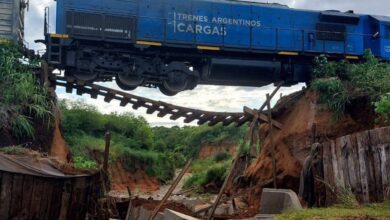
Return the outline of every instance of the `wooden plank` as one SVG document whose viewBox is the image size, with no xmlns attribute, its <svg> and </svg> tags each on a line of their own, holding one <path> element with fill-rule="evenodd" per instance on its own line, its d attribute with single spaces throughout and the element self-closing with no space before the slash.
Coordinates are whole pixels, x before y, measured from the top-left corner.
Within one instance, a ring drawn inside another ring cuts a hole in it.
<svg viewBox="0 0 390 220">
<path fill-rule="evenodd" d="M 44 182 L 41 177 L 34 177 L 34 181 L 32 197 L 31 201 L 30 212 L 30 218 L 35 219 L 41 219 L 40 214 L 40 206 L 44 189 Z"/>
<path fill-rule="evenodd" d="M 371 145 L 371 139 L 369 133 L 369 131 L 366 131 L 359 134 L 363 137 L 365 137 L 360 140 L 365 148 L 366 154 L 366 162 L 368 182 L 369 196 L 369 202 L 373 202 L 377 200 L 377 192 L 375 180 L 376 179 L 375 174 L 375 163 L 377 163 L 377 161 L 375 161 L 374 156 L 373 157 L 374 152 Z"/>
<path fill-rule="evenodd" d="M 200 119 L 199 117 L 198 124 L 198 125 L 202 125 L 214 118 L 214 115 L 212 115 L 204 114 Z"/>
<path fill-rule="evenodd" d="M 159 106 L 153 104 L 153 105 L 147 108 L 147 114 L 152 114 L 158 110 L 159 108 Z"/>
<path fill-rule="evenodd" d="M 12 191 L 13 174 L 9 173 L 4 172 L 2 176 L 2 182 L 0 196 L 0 219 L 9 219 L 9 211 L 12 195 L 11 193 Z"/>
<path fill-rule="evenodd" d="M 190 123 L 195 120 L 202 115 L 198 113 L 194 113 L 194 111 L 191 115 L 187 116 L 186 117 L 184 121 L 186 123 Z"/>
<path fill-rule="evenodd" d="M 264 113 L 259 113 L 255 110 L 249 108 L 245 106 L 244 109 L 244 113 L 248 116 L 253 117 L 257 116 L 261 122 L 269 123 L 268 115 L 267 117 Z M 283 125 L 279 122 L 272 119 L 272 122 L 273 126 L 279 129 L 282 129 Z"/>
<path fill-rule="evenodd" d="M 55 184 L 54 185 L 55 181 L 52 179 L 45 179 L 44 188 L 45 189 L 42 195 L 43 197 L 41 202 L 40 211 L 40 215 L 41 219 L 48 219 L 50 215 L 49 211 L 52 204 L 52 195 L 54 190 Z"/>
<path fill-rule="evenodd" d="M 374 145 L 370 147 L 372 148 L 373 165 L 374 173 L 373 171 L 374 177 L 374 179 L 373 179 L 375 186 L 375 191 L 376 195 L 375 198 L 375 202 L 383 201 L 384 199 L 384 192 L 382 182 L 382 175 L 381 162 L 382 164 L 379 145 Z"/>
<path fill-rule="evenodd" d="M 19 174 L 14 174 L 13 177 L 12 191 L 11 194 L 12 196 L 10 205 L 9 216 L 10 219 L 18 219 L 21 213 L 20 211 L 22 206 L 22 202 L 23 184 L 23 176 Z"/>
<path fill-rule="evenodd" d="M 51 201 L 52 205 L 50 206 L 48 218 L 45 220 L 59 219 L 60 212 L 62 204 L 62 196 L 64 188 L 63 180 L 56 180 L 54 183 L 53 191 Z"/>
<path fill-rule="evenodd" d="M 120 106 L 122 107 L 126 107 L 130 101 L 130 99 L 126 97 L 122 98 L 122 100 L 120 102 Z"/>
<path fill-rule="evenodd" d="M 47 209 L 49 197 L 49 192 L 51 189 L 49 188 L 51 188 L 49 183 L 50 179 L 44 178 L 46 179 L 42 179 L 43 190 L 41 195 L 41 199 L 39 209 L 39 215 L 40 219 L 44 219 Z"/>
<path fill-rule="evenodd" d="M 384 134 L 383 133 L 384 129 L 376 129 L 374 130 L 369 131 L 370 140 L 370 144 L 374 163 L 373 162 L 374 174 L 374 182 L 376 190 L 376 201 L 383 201 L 384 199 L 384 193 L 386 189 L 385 190 L 383 185 L 382 176 L 383 171 L 382 170 L 382 165 L 381 165 L 384 161 L 380 160 L 382 159 L 381 154 L 381 148 L 382 140 L 386 138 Z"/>
<path fill-rule="evenodd" d="M 104 100 L 104 102 L 109 103 L 113 100 L 116 95 L 116 93 L 110 91 L 105 95 Z"/>
<path fill-rule="evenodd" d="M 208 125 L 210 126 L 214 126 L 222 121 L 227 117 L 224 116 L 219 116 L 215 117 L 212 121 L 210 121 Z"/>
<path fill-rule="evenodd" d="M 61 204 L 59 218 L 57 219 L 62 220 L 67 220 L 68 218 L 68 209 L 70 201 L 72 181 L 71 180 L 67 180 L 65 181 L 64 182 L 64 189 L 62 193 L 61 200 Z"/>
<path fill-rule="evenodd" d="M 80 177 L 82 178 L 77 178 L 76 191 L 77 194 L 76 197 L 77 202 L 78 206 L 76 210 L 71 210 L 76 212 L 76 219 L 84 220 L 86 216 L 85 215 L 87 211 L 87 196 L 86 191 L 88 190 L 87 183 L 87 177 Z"/>
<path fill-rule="evenodd" d="M 339 173 L 338 160 L 335 148 L 335 141 L 330 141 L 330 152 L 332 160 L 333 176 L 334 179 L 338 181 L 339 181 Z M 332 186 L 337 186 L 342 183 L 339 182 L 335 182 L 335 185 Z"/>
<path fill-rule="evenodd" d="M 388 186 L 390 186 L 389 183 L 388 174 L 389 176 L 388 172 L 390 172 L 390 170 L 388 170 L 386 164 L 390 162 L 388 158 L 386 158 L 386 144 L 382 144 L 378 146 L 379 150 L 381 165 L 380 163 L 381 169 L 382 177 L 381 175 L 382 181 L 382 188 L 383 192 L 386 192 Z M 383 193 L 383 196 L 385 196 L 385 193 Z"/>
<path fill-rule="evenodd" d="M 179 111 L 173 114 L 172 115 L 170 118 L 170 120 L 176 121 L 178 119 L 185 116 L 186 114 L 186 112 L 182 111 L 179 110 Z"/>
<path fill-rule="evenodd" d="M 363 200 L 363 194 L 361 180 L 361 176 L 359 166 L 359 153 L 357 141 L 355 133 L 353 136 L 352 134 L 350 139 L 351 153 L 351 160 L 352 160 L 350 164 L 353 164 L 353 171 L 350 172 L 354 172 L 354 181 L 353 188 L 358 200 L 358 201 L 362 202 Z"/>
<path fill-rule="evenodd" d="M 338 171 L 337 181 L 340 186 L 346 188 L 348 188 L 348 184 L 345 179 L 344 172 L 344 161 L 342 153 L 342 150 L 344 146 L 342 146 L 342 141 L 341 143 L 342 138 L 337 138 L 334 145 L 334 149 L 336 154 Z"/>
<path fill-rule="evenodd" d="M 359 167 L 361 176 L 361 180 L 363 196 L 363 201 L 364 203 L 368 203 L 370 201 L 369 196 L 370 196 L 368 180 L 369 179 L 368 174 L 369 171 L 368 170 L 366 162 L 366 151 L 365 146 L 363 141 L 361 140 L 365 138 L 365 137 L 361 135 L 357 135 L 356 138 L 357 143 L 358 147 L 359 155 Z"/>
<path fill-rule="evenodd" d="M 239 127 L 250 121 L 251 119 L 250 117 L 243 115 L 245 116 L 243 116 L 236 121 L 235 120 L 236 124 L 236 125 L 234 126 Z"/>
<path fill-rule="evenodd" d="M 351 139 L 352 139 L 351 135 L 350 135 L 343 137 L 343 144 L 344 144 L 342 152 L 344 160 L 344 176 L 347 183 L 351 190 L 354 192 L 356 187 L 356 172 L 355 168 L 356 168 L 354 163 L 353 156 L 354 153 Z"/>
<path fill-rule="evenodd" d="M 34 180 L 33 176 L 25 175 L 27 176 L 24 176 L 23 184 L 23 188 L 22 205 L 20 212 L 21 212 L 20 218 L 21 220 L 25 220 L 30 219 L 30 211 L 32 196 L 33 190 Z"/>
<path fill-rule="evenodd" d="M 323 180 L 325 183 L 329 183 L 329 176 L 328 178 L 329 172 L 329 164 L 328 147 L 329 145 L 325 144 L 327 143 L 323 143 L 323 147 L 322 154 L 323 164 L 324 176 Z M 325 189 L 326 206 L 327 204 L 327 203 L 329 195 L 329 190 L 327 186 Z"/>
<path fill-rule="evenodd" d="M 387 175 L 387 184 L 384 184 L 388 187 L 390 187 L 390 143 L 389 143 L 384 146 L 384 152 L 385 156 L 384 157 L 386 158 L 386 162 L 384 166 L 385 166 L 387 172 L 383 174 L 386 175 Z"/>
</svg>

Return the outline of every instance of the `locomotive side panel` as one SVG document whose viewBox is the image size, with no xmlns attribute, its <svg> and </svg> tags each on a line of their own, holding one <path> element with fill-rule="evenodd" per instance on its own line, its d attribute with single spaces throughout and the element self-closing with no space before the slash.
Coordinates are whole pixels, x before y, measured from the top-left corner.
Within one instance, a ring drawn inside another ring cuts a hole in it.
<svg viewBox="0 0 390 220">
<path fill-rule="evenodd" d="M 199 84 L 247 86 L 261 86 L 280 80 L 287 81 L 286 85 L 298 82 L 306 82 L 310 79 L 313 57 L 323 53 L 334 59 L 360 59 L 366 49 L 371 49 L 376 56 L 386 59 L 390 59 L 390 34 L 388 29 L 390 20 L 355 14 L 351 12 L 298 10 L 278 5 L 225 0 L 91 0 L 57 0 L 57 32 L 61 35 L 53 35 L 56 39 L 51 41 L 51 34 L 48 38 L 48 61 L 57 68 L 65 69 L 65 74 L 83 81 L 106 81 L 115 80 L 120 87 L 126 90 L 132 90 L 139 86 L 158 87 L 164 94 L 173 95 L 185 90 L 191 90 Z"/>
</svg>

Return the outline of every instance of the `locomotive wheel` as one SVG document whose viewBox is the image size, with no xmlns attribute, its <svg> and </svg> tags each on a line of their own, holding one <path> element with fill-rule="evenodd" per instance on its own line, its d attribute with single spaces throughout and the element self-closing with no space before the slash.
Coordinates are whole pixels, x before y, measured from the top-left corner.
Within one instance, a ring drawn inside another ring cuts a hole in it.
<svg viewBox="0 0 390 220">
<path fill-rule="evenodd" d="M 78 72 L 76 71 L 71 74 L 78 80 L 83 81 L 93 81 L 97 78 L 98 74 L 93 72 Z"/>
<path fill-rule="evenodd" d="M 118 74 L 116 78 L 117 83 L 119 86 L 119 83 L 125 86 L 130 87 L 136 87 L 141 86 L 144 80 L 141 78 L 135 75 L 130 74 L 126 74 L 120 73 L 122 74 Z"/>
<path fill-rule="evenodd" d="M 118 77 L 115 77 L 115 79 L 116 83 L 120 89 L 128 91 L 134 90 L 138 87 L 136 86 L 129 86 L 124 84 L 120 81 Z"/>
<path fill-rule="evenodd" d="M 159 85 L 159 89 L 161 92 L 162 93 L 167 96 L 174 96 L 178 94 L 178 92 L 174 92 L 169 90 L 165 87 L 163 86 L 165 85 Z"/>
<path fill-rule="evenodd" d="M 163 82 L 161 86 L 163 89 L 161 90 L 163 90 L 169 94 L 176 94 L 187 89 L 189 83 L 189 79 L 187 74 L 183 72 L 179 71 L 173 71 L 169 73 L 168 74 L 168 79 L 163 81 Z"/>
</svg>

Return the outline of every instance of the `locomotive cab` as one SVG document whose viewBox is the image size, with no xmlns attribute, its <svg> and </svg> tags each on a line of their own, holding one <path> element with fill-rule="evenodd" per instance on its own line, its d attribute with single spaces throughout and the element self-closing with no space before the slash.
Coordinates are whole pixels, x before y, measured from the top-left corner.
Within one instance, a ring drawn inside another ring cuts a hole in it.
<svg viewBox="0 0 390 220">
<path fill-rule="evenodd" d="M 374 55 L 383 59 L 388 60 L 390 59 L 390 17 L 380 16 L 371 16 L 371 29 L 370 44 L 372 45 L 369 45 Z"/>
</svg>

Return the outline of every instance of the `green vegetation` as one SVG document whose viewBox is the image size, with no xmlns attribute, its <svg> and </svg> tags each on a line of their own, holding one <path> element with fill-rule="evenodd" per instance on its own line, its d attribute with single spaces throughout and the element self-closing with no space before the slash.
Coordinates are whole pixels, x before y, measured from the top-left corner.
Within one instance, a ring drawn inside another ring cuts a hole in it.
<svg viewBox="0 0 390 220">
<path fill-rule="evenodd" d="M 312 84 L 312 88 L 320 93 L 320 102 L 326 104 L 330 110 L 332 110 L 336 119 L 338 119 L 343 115 L 348 98 L 343 84 L 341 80 L 337 78 L 326 78 L 324 79 L 319 79 L 313 82 Z"/>
<path fill-rule="evenodd" d="M 202 192 L 204 187 L 209 184 L 215 184 L 216 187 L 221 187 L 227 174 L 227 172 L 232 162 L 231 156 L 226 153 L 222 153 L 217 155 L 213 158 L 209 158 L 205 160 L 198 160 L 194 162 L 192 166 L 191 171 L 193 175 L 184 183 L 184 188 L 196 188 L 198 192 Z"/>
<path fill-rule="evenodd" d="M 52 120 L 52 116 L 51 112 L 52 108 L 52 103 L 48 91 L 37 84 L 34 76 L 29 65 L 23 64 L 24 63 L 32 61 L 22 61 L 23 56 L 17 49 L 17 47 L 11 44 L 1 44 L 0 47 L 0 109 L 0 131 L 6 134 L 10 134 L 15 138 L 21 139 L 25 137 L 35 139 L 35 123 L 46 124 L 49 129 Z"/>
<path fill-rule="evenodd" d="M 173 178 L 175 169 L 183 166 L 186 160 L 191 157 L 196 157 L 201 145 L 207 143 L 217 143 L 225 141 L 236 142 L 242 139 L 244 128 L 226 127 L 219 126 L 213 127 L 204 126 L 196 127 L 175 127 L 171 128 L 159 127 L 152 128 L 142 117 L 136 117 L 130 113 L 122 114 L 113 113 L 111 114 L 101 114 L 97 109 L 92 106 L 86 105 L 81 102 L 75 102 L 61 101 L 60 106 L 62 111 L 63 127 L 65 138 L 70 146 L 76 167 L 81 168 L 92 168 L 97 166 L 96 159 L 97 154 L 102 154 L 105 145 L 104 138 L 105 133 L 108 129 L 112 135 L 110 155 L 110 162 L 113 163 L 120 161 L 126 170 L 133 171 L 140 169 L 145 170 L 149 175 L 154 176 L 163 183 Z M 230 157 L 227 155 L 219 155 L 215 163 L 227 161 Z M 216 167 L 213 164 L 208 167 Z"/>
<path fill-rule="evenodd" d="M 336 118 L 340 118 L 344 112 L 345 108 L 349 101 L 349 97 L 354 95 L 365 94 L 369 97 L 372 103 L 377 103 L 376 108 L 377 112 L 385 115 L 389 113 L 386 109 L 386 97 L 389 92 L 390 94 L 390 64 L 385 62 L 381 62 L 373 56 L 373 55 L 370 51 L 366 51 L 365 58 L 365 62 L 361 63 L 349 63 L 345 61 L 335 62 L 329 62 L 325 56 L 318 57 L 315 61 L 316 67 L 314 71 L 314 76 L 315 78 L 311 86 L 314 90 L 318 91 L 320 95 L 320 102 L 326 104 L 328 108 L 334 112 Z"/>
<path fill-rule="evenodd" d="M 381 204 L 372 204 L 364 206 L 352 208 L 348 207 L 338 206 L 327 208 L 317 208 L 300 210 L 280 215 L 275 218 L 277 220 L 294 220 L 317 219 L 325 220 L 332 219 L 347 219 L 355 218 L 370 219 L 374 218 L 383 219 L 390 219 L 390 201 L 387 201 Z"/>
<path fill-rule="evenodd" d="M 97 167 L 97 165 L 96 161 L 93 161 L 83 157 L 84 156 L 77 156 L 73 158 L 74 163 L 74 167 L 81 169 L 93 169 Z"/>
<path fill-rule="evenodd" d="M 375 103 L 375 107 L 376 112 L 382 115 L 387 123 L 390 125 L 390 95 L 384 95 L 379 101 Z"/>
</svg>

